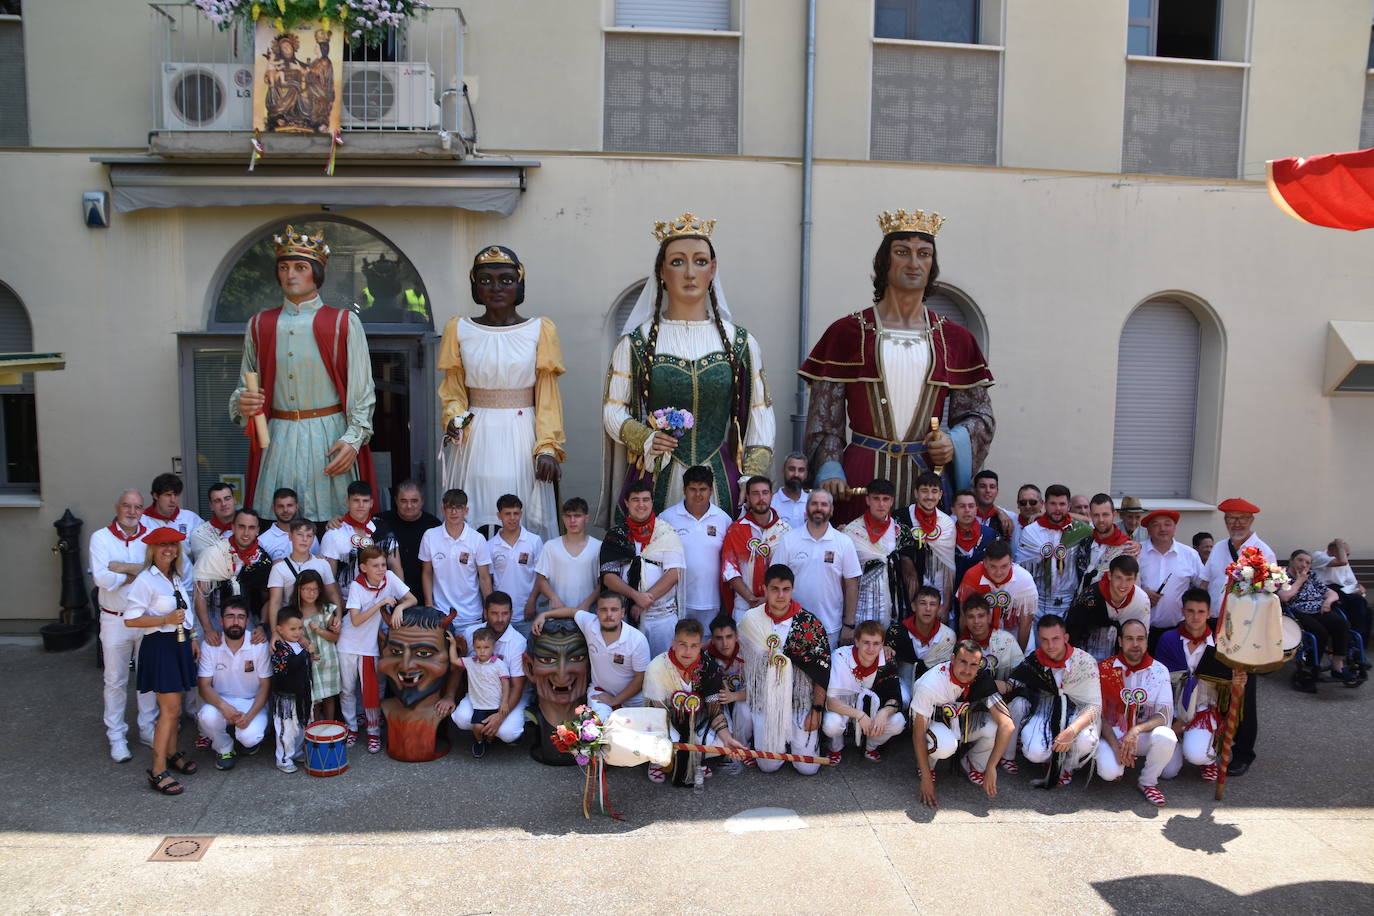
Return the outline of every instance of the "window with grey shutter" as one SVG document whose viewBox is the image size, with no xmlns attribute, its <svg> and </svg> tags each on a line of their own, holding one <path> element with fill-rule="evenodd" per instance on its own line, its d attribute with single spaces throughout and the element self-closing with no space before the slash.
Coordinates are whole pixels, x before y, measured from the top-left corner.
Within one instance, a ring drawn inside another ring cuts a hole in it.
<svg viewBox="0 0 1374 916">
<path fill-rule="evenodd" d="M 0 386 L 0 492 L 15 493 L 38 493 L 39 478 L 35 399 L 32 373 L 24 373 L 18 385 Z M 0 353 L 29 353 L 33 351 L 32 326 L 26 309 L 16 294 L 0 282 Z"/>
<path fill-rule="evenodd" d="M 1238 173 L 1244 86 L 1243 68 L 1162 61 L 1127 61 L 1122 160 L 1122 172 L 1236 179 Z"/>
<path fill-rule="evenodd" d="M 29 145 L 25 63 L 22 21 L 16 15 L 12 18 L 5 16 L 0 19 L 0 147 L 17 147 Z M 7 8 L 0 4 L 0 14 L 6 13 Z"/>
<path fill-rule="evenodd" d="M 996 52 L 930 45 L 873 45 L 870 158 L 876 160 L 985 165 L 997 164 L 1000 53 Z"/>
<path fill-rule="evenodd" d="M 711 30 L 731 30 L 731 0 L 615 0 L 615 26 L 623 28 L 637 27 L 642 28 Z"/>
<path fill-rule="evenodd" d="M 739 77 L 739 41 L 732 37 L 606 33 L 605 38 L 605 68 L 603 146 L 606 151 L 653 152 L 676 154 L 732 155 L 738 153 Z"/>
<path fill-rule="evenodd" d="M 610 338 L 612 349 L 618 341 L 633 309 L 644 287 L 650 281 L 646 279 L 631 286 L 623 292 L 614 305 L 610 322 Z"/>
<path fill-rule="evenodd" d="M 1361 122 L 1360 141 L 1360 148 L 1367 149 L 1374 145 L 1374 75 L 1366 76 L 1366 82 Z"/>
<path fill-rule="evenodd" d="M 1131 495 L 1143 498 L 1191 498 L 1191 491 L 1200 353 L 1200 328 L 1197 318 L 1183 304 L 1164 299 L 1149 301 L 1136 309 L 1125 324 L 1119 344 L 1111 492 L 1116 496 Z"/>
</svg>

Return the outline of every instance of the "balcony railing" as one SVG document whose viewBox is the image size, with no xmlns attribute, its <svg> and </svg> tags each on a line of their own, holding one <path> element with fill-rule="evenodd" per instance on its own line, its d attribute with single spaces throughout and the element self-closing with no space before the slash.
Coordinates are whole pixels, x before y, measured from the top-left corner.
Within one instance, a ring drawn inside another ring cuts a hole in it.
<svg viewBox="0 0 1374 916">
<path fill-rule="evenodd" d="M 369 134 L 438 134 L 452 138 L 453 155 L 460 155 L 464 130 L 463 47 L 466 24 L 459 7 L 435 7 L 398 30 L 380 47 L 344 48 L 341 125 L 345 132 Z M 151 3 L 150 7 L 157 62 L 151 88 L 153 134 L 199 135 L 202 145 L 210 142 L 209 135 L 252 131 L 254 44 L 251 22 L 221 30 L 190 3 Z"/>
</svg>

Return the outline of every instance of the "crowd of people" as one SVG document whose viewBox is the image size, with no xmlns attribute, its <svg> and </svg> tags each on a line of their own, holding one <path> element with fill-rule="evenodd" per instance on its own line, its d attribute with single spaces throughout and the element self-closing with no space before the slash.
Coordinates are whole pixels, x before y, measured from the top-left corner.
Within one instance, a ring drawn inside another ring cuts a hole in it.
<svg viewBox="0 0 1374 916">
<path fill-rule="evenodd" d="M 299 769 L 306 723 L 342 717 L 347 745 L 382 750 L 380 655 L 386 632 L 418 604 L 443 613 L 451 662 L 462 674 L 433 709 L 471 737 L 471 754 L 480 758 L 493 742 L 517 743 L 530 727 L 527 638 L 567 618 L 587 640 L 588 704 L 604 718 L 622 706 L 665 705 L 677 739 L 701 741 L 766 772 L 784 761 L 747 757 L 750 750 L 789 754 L 801 774 L 841 764 L 846 746 L 877 764 L 883 744 L 911 729 L 922 802 L 936 805 L 936 763 L 953 758 L 965 778 L 994 797 L 999 776 L 1030 766 L 1039 786 L 1064 786 L 1086 768 L 1111 781 L 1131 770 L 1146 801 L 1165 804 L 1160 782 L 1195 766 L 1202 780 L 1218 779 L 1216 735 L 1230 693 L 1246 695 L 1229 774 L 1242 775 L 1254 760 L 1258 718 L 1253 679 L 1225 667 L 1215 655 L 1212 628 L 1223 601 L 1227 565 L 1247 546 L 1275 557 L 1252 528 L 1260 508 L 1240 498 L 1222 502 L 1227 535 L 1176 540 L 1177 511 L 1142 511 L 1134 500 L 1075 496 L 1063 485 L 1020 487 L 1014 511 L 999 507 L 999 475 L 988 469 L 950 497 L 941 476 L 928 472 L 914 480 L 914 503 L 898 506 L 891 481 L 875 478 L 860 492 L 864 513 L 837 528 L 831 491 L 803 488 L 811 473 L 802 454 L 784 460 L 781 488 L 761 474 L 743 480 L 738 518 L 718 508 L 712 468 L 694 465 L 681 474 L 682 500 L 657 514 L 650 480 L 628 484 L 622 523 L 591 537 L 587 501 L 572 497 L 561 506 L 561 535 L 545 541 L 522 525 L 523 504 L 510 493 L 495 500 L 498 524 L 482 532 L 466 521 L 471 507 L 462 489 L 445 491 L 439 518 L 424 511 L 421 487 L 408 481 L 394 488 L 394 508 L 375 514 L 372 487 L 359 481 L 347 486 L 347 513 L 327 521 L 302 518 L 294 491 L 276 490 L 270 520 L 236 504 L 229 484 L 210 486 L 208 520 L 181 506 L 181 479 L 162 473 L 151 483 L 149 504 L 135 489 L 118 494 L 113 522 L 91 535 L 89 555 L 101 613 L 105 728 L 114 761 L 132 759 L 125 712 L 131 665 L 137 670 L 137 738 L 152 749 L 149 785 L 174 795 L 201 764 L 178 740 L 183 712 L 197 722 L 196 746 L 222 771 L 268 744 L 282 773 Z M 1342 540 L 1321 552 L 1295 551 L 1280 599 L 1329 660 L 1330 680 L 1358 687 L 1369 669 L 1350 641 L 1369 637 L 1370 613 Z M 697 695 L 704 713 L 684 718 L 672 699 Z M 649 766 L 650 780 L 668 780 L 668 768 Z"/>
</svg>

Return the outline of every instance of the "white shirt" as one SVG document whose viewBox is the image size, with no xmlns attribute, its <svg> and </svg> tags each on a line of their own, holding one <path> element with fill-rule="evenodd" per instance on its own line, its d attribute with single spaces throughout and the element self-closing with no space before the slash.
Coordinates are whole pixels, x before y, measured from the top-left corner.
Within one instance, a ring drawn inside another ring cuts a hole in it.
<svg viewBox="0 0 1374 916">
<path fill-rule="evenodd" d="M 173 527 L 188 538 L 204 521 L 197 513 L 185 508 L 181 508 L 175 518 L 169 522 L 144 513 L 141 518 L 141 523 L 151 531 L 163 527 Z"/>
<path fill-rule="evenodd" d="M 259 534 L 258 542 L 260 547 L 267 552 L 274 562 L 290 555 L 293 550 L 289 532 L 273 524 Z M 313 538 L 309 552 L 313 555 L 319 555 L 321 547 L 319 538 Z"/>
<path fill-rule="evenodd" d="M 374 656 L 378 655 L 377 638 L 385 609 L 381 609 L 359 625 L 353 624 L 351 613 L 345 613 L 337 646 L 339 651 L 361 656 Z M 367 610 L 379 601 L 392 598 L 394 604 L 410 593 L 405 583 L 391 571 L 387 570 L 383 581 L 378 588 L 355 581 L 349 586 L 345 600 L 346 610 Z"/>
<path fill-rule="evenodd" d="M 464 627 L 482 619 L 482 598 L 477 568 L 492 565 L 488 543 L 473 526 L 465 524 L 457 537 L 450 536 L 444 524 L 429 530 L 422 536 L 418 554 L 420 560 L 431 564 L 433 569 L 432 594 L 434 606 L 445 613 L 453 609 L 457 611 L 456 627 Z"/>
<path fill-rule="evenodd" d="M 871 691 L 877 672 L 883 667 L 883 649 L 878 650 L 877 667 L 861 681 L 855 677 L 853 670 L 857 663 L 854 654 L 854 645 L 840 647 L 832 652 L 830 674 L 827 690 L 827 696 L 832 696 L 851 704 L 862 692 Z"/>
<path fill-rule="evenodd" d="M 609 645 L 604 641 L 597 614 L 579 610 L 574 613 L 574 622 L 583 633 L 588 645 L 591 680 L 589 695 L 602 692 L 614 697 L 624 691 L 636 673 L 647 671 L 651 658 L 648 641 L 639 630 L 627 623 L 622 623 L 619 637 Z"/>
<path fill-rule="evenodd" d="M 544 543 L 535 564 L 535 572 L 545 577 L 565 607 L 576 607 L 583 602 L 596 586 L 599 570 L 599 559 L 602 542 L 598 539 L 589 537 L 581 552 L 574 557 L 567 549 L 565 538 L 561 537 Z"/>
<path fill-rule="evenodd" d="M 337 528 L 327 530 L 321 542 L 319 555 L 337 563 L 337 575 L 336 582 L 342 590 L 346 590 L 350 582 L 358 575 L 357 562 L 357 555 L 363 548 L 374 545 L 373 535 L 376 531 L 376 523 L 370 518 L 362 532 L 346 519 Z"/>
<path fill-rule="evenodd" d="M 474 710 L 492 710 L 499 709 L 504 690 L 503 681 L 512 676 L 508 660 L 495 653 L 487 662 L 479 662 L 474 655 L 461 660 L 468 677 L 468 700 Z"/>
<path fill-rule="evenodd" d="M 127 590 L 124 614 L 126 620 L 146 615 L 153 616 L 167 616 L 177 608 L 173 584 L 155 567 L 149 567 L 139 574 Z M 181 625 L 188 635 L 195 630 L 195 615 L 192 609 L 190 583 L 179 576 L 174 588 L 179 590 L 185 606 L 185 619 Z M 170 623 L 141 629 L 144 634 L 152 632 L 175 632 L 178 624 Z"/>
<path fill-rule="evenodd" d="M 963 698 L 965 687 L 954 683 L 950 674 L 951 662 L 946 662 L 932 668 L 914 682 L 911 703 L 909 709 L 912 716 L 922 716 L 928 724 L 934 717 L 937 707 L 956 702 L 964 702 Z M 999 694 L 994 694 L 978 702 L 981 705 L 990 708 L 999 700 Z"/>
<path fill-rule="evenodd" d="M 727 530 L 732 522 L 729 515 L 713 504 L 709 504 L 706 512 L 699 520 L 687 510 L 683 502 L 665 509 L 658 518 L 675 529 L 683 546 L 685 569 L 685 598 L 688 609 L 719 608 L 721 601 L 721 548 Z"/>
<path fill-rule="evenodd" d="M 1048 594 L 1039 594 L 1041 602 L 1058 601 L 1065 610 L 1077 589 L 1078 579 L 1073 556 L 1069 552 L 1061 558 L 1056 557 L 1063 531 L 1041 525 L 1038 518 L 1022 529 L 1015 558 L 1017 564 L 1028 567 L 1038 564 L 1050 564 L 1051 587 Z M 1035 579 L 1038 587 L 1043 578 L 1038 575 Z"/>
<path fill-rule="evenodd" d="M 1312 567 L 1323 583 L 1346 594 L 1354 594 L 1359 582 L 1348 562 L 1338 566 L 1332 565 L 1334 557 L 1323 551 L 1318 551 L 1312 554 Z"/>
<path fill-rule="evenodd" d="M 202 645 L 198 665 L 198 677 L 211 679 L 211 685 L 220 696 L 227 699 L 252 700 L 256 697 L 260 681 L 268 679 L 273 675 L 267 641 L 253 646 L 250 636 L 245 635 L 238 650 L 230 650 L 227 638 L 218 646 Z"/>
<path fill-rule="evenodd" d="M 527 645 L 527 641 L 523 635 L 512 626 L 507 626 L 506 630 L 496 641 L 495 652 L 504 658 L 510 670 L 510 677 L 525 677 L 525 670 L 523 660 Z M 465 628 L 464 636 L 469 648 L 468 655 L 471 659 L 476 657 L 473 648 L 473 634 L 487 624 L 483 621 Z"/>
<path fill-rule="evenodd" d="M 786 494 L 785 490 L 780 489 L 773 494 L 771 504 L 772 508 L 776 510 L 781 518 L 787 522 L 789 527 L 794 530 L 805 527 L 806 519 L 806 507 L 810 491 L 802 490 L 799 498 L 794 500 Z"/>
<path fill-rule="evenodd" d="M 1232 562 L 1227 537 L 1216 541 L 1204 569 L 1204 576 L 1207 580 L 1207 586 L 1211 599 L 1210 615 L 1215 618 L 1219 614 L 1226 585 L 1226 569 Z M 1253 532 L 1238 549 L 1238 553 L 1248 547 L 1258 547 L 1266 558 L 1272 563 L 1276 562 L 1276 555 L 1271 548 Z"/>
<path fill-rule="evenodd" d="M 1142 546 L 1138 559 L 1140 569 L 1139 582 L 1141 586 L 1157 592 L 1163 583 L 1162 596 L 1151 612 L 1150 626 L 1158 628 L 1172 628 L 1182 622 L 1182 595 L 1188 589 L 1201 586 L 1206 577 L 1199 554 L 1190 546 L 1175 539 L 1166 552 L 1160 553 L 1148 539 Z"/>
<path fill-rule="evenodd" d="M 841 628 L 844 609 L 843 579 L 857 579 L 862 573 L 852 539 L 829 524 L 820 539 L 813 538 L 807 528 L 793 529 L 783 536 L 773 562 L 788 565 L 795 575 L 793 598 L 805 609 L 816 615 L 830 633 Z"/>
<path fill-rule="evenodd" d="M 1124 688 L 1143 688 L 1148 696 L 1144 703 L 1138 704 L 1135 714 L 1135 722 L 1139 723 L 1155 715 L 1164 714 L 1166 724 L 1173 723 L 1173 691 L 1169 673 L 1163 664 L 1158 661 L 1136 672 L 1126 672 L 1123 660 L 1114 656 L 1110 661 L 1111 666 L 1122 671 Z M 1117 723 L 1110 723 L 1119 737 L 1126 731 Z M 1104 707 L 1108 699 L 1104 696 Z"/>
<path fill-rule="evenodd" d="M 512 623 L 524 620 L 526 603 L 535 586 L 536 565 L 543 546 L 543 539 L 521 527 L 515 545 L 508 544 L 499 530 L 487 543 L 494 589 L 506 592 L 512 598 Z"/>
<path fill-rule="evenodd" d="M 116 523 L 112 523 L 122 534 L 116 535 L 109 526 L 94 531 L 90 537 L 88 547 L 89 570 L 98 590 L 98 603 L 100 608 L 121 613 L 125 610 L 127 594 L 133 583 L 124 573 L 116 573 L 109 569 L 110 562 L 131 563 L 142 566 L 146 559 L 148 545 L 141 540 L 151 530 L 144 521 L 134 538 L 126 541 Z"/>
<path fill-rule="evenodd" d="M 923 642 L 905 626 L 901 626 L 901 633 L 905 634 L 911 644 L 916 658 L 920 661 L 926 661 L 927 657 L 933 650 L 943 646 L 944 656 L 936 657 L 948 657 L 949 653 L 948 647 L 953 645 L 956 641 L 955 633 L 949 626 L 943 623 L 937 623 L 937 628 L 928 642 Z"/>
<path fill-rule="evenodd" d="M 289 556 L 277 560 L 269 573 L 268 588 L 278 587 L 282 589 L 281 601 L 283 605 L 290 601 L 294 593 L 296 578 L 306 570 L 314 570 L 320 574 L 324 583 L 331 583 L 332 576 L 328 563 L 323 557 L 312 557 L 303 564 L 297 565 Z M 326 599 L 322 592 L 319 599 L 322 603 Z M 297 568 L 292 572 L 292 564 Z"/>
</svg>

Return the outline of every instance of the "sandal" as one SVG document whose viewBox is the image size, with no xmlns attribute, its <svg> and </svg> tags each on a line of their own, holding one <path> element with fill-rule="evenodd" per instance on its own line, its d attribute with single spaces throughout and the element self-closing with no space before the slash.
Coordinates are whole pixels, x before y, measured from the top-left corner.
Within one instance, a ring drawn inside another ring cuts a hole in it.
<svg viewBox="0 0 1374 916">
<path fill-rule="evenodd" d="M 187 775 L 194 775 L 198 770 L 198 764 L 194 761 L 189 759 L 184 752 L 179 751 L 168 759 L 167 763 L 169 767 L 176 769 L 179 773 Z"/>
<path fill-rule="evenodd" d="M 1163 807 L 1166 803 L 1165 797 L 1161 790 L 1156 786 L 1142 786 L 1139 787 L 1147 801 L 1157 807 Z"/>
<path fill-rule="evenodd" d="M 148 777 L 150 788 L 164 795 L 179 795 L 184 791 L 184 787 L 171 775 L 170 771 L 165 770 L 159 774 L 153 774 L 151 770 L 146 771 Z"/>
</svg>

